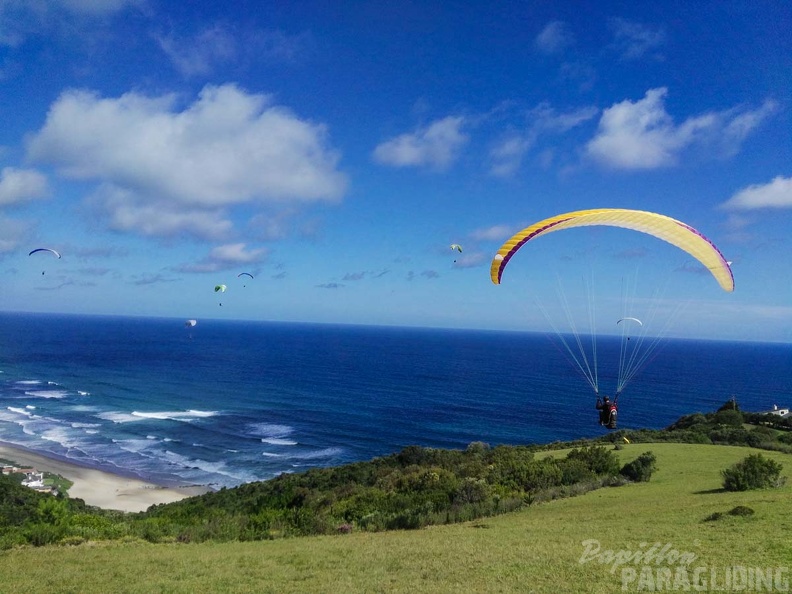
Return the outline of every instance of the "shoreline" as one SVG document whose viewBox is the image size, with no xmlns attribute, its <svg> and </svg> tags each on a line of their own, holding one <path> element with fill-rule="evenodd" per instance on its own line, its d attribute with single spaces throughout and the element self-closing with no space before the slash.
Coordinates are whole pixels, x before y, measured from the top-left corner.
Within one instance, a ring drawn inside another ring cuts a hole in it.
<svg viewBox="0 0 792 594">
<path fill-rule="evenodd" d="M 179 487 L 165 487 L 136 478 L 128 477 L 62 460 L 6 443 L 0 442 L 0 458 L 9 460 L 18 465 L 34 467 L 38 471 L 44 471 L 63 476 L 73 482 L 67 496 L 84 500 L 86 504 L 100 508 L 130 512 L 144 511 L 152 505 L 173 502 L 212 491 L 209 487 L 194 485 Z"/>
</svg>

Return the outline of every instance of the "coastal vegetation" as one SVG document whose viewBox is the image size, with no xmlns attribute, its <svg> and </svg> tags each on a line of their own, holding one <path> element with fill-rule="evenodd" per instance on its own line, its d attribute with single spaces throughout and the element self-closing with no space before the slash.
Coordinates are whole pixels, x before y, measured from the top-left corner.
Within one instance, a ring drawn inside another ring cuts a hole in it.
<svg viewBox="0 0 792 594">
<path fill-rule="evenodd" d="M 732 400 L 713 413 L 686 415 L 664 430 L 618 431 L 593 440 L 537 446 L 496 446 L 475 442 L 463 450 L 443 450 L 411 446 L 393 455 L 332 468 L 320 468 L 193 497 L 175 503 L 153 506 L 143 513 L 134 514 L 92 508 L 80 500 L 42 494 L 20 486 L 12 477 L 0 480 L 0 549 L 22 545 L 77 544 L 96 541 L 132 538 L 158 543 L 220 542 L 266 540 L 296 536 L 342 534 L 418 528 L 469 521 L 499 515 L 547 501 L 583 494 L 601 487 L 648 481 L 657 468 L 657 457 L 649 448 L 627 461 L 616 456 L 628 444 L 672 442 L 739 445 L 787 453 L 792 452 L 786 420 L 774 415 L 752 415 L 741 412 Z M 737 490 L 783 485 L 781 464 L 754 454 L 736 465 L 721 469 L 724 489 Z"/>
<path fill-rule="evenodd" d="M 92 593 L 117 592 L 135 593 L 290 592 L 499 592 L 608 593 L 622 590 L 621 571 L 606 560 L 608 551 L 634 552 L 656 547 L 696 555 L 689 568 L 704 567 L 713 571 L 721 588 L 726 567 L 770 568 L 788 567 L 792 549 L 788 536 L 792 526 L 792 485 L 761 491 L 728 492 L 721 488 L 721 470 L 758 451 L 741 446 L 683 443 L 625 444 L 621 450 L 612 450 L 622 466 L 650 448 L 656 459 L 656 470 L 649 481 L 590 491 L 580 496 L 557 499 L 537 505 L 527 505 L 512 513 L 420 530 L 396 530 L 373 533 L 354 529 L 351 533 L 247 542 L 154 544 L 132 537 L 75 546 L 18 547 L 0 552 L 1 591 L 23 594 L 45 591 Z M 764 450 L 763 455 L 784 465 L 786 475 L 792 468 L 788 454 Z M 600 556 L 583 557 L 587 542 L 600 545 Z M 557 449 L 535 455 L 564 458 L 570 450 Z M 741 506 L 755 511 L 729 513 Z M 628 569 L 641 569 L 641 564 L 629 564 Z M 719 512 L 717 522 L 706 519 Z"/>
</svg>

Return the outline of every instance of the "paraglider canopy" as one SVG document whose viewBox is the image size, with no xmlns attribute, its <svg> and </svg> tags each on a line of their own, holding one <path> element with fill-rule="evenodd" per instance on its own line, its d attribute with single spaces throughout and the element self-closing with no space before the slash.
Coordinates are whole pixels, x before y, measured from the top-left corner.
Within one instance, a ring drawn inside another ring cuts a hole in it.
<svg viewBox="0 0 792 594">
<path fill-rule="evenodd" d="M 214 289 L 214 292 L 225 292 L 227 288 L 227 286 L 223 284 L 218 284 L 220 285 L 216 285 Z"/>
<path fill-rule="evenodd" d="M 29 252 L 29 256 L 35 254 L 33 253 L 42 252 L 48 252 L 52 254 L 58 258 L 59 259 L 61 258 L 61 254 L 55 250 L 50 248 L 36 248 Z"/>
<path fill-rule="evenodd" d="M 451 244 L 450 247 L 451 250 L 455 250 L 461 253 L 462 252 L 462 248 L 461 245 L 457 244 Z"/>
<path fill-rule="evenodd" d="M 185 321 L 185 326 L 188 327 L 193 327 L 197 324 L 197 320 L 193 319 L 190 319 Z"/>
<path fill-rule="evenodd" d="M 637 210 L 605 208 L 577 211 L 554 216 L 538 222 L 524 229 L 505 242 L 493 259 L 491 266 L 491 279 L 494 284 L 500 284 L 503 272 L 508 262 L 524 244 L 548 233 L 574 227 L 602 225 L 630 229 L 651 235 L 669 243 L 688 253 L 695 258 L 712 274 L 723 290 L 731 293 L 734 289 L 734 279 L 729 265 L 721 253 L 713 243 L 692 227 L 682 222 L 660 214 Z"/>
<path fill-rule="evenodd" d="M 638 318 L 632 317 L 626 317 L 617 321 L 617 325 L 622 322 L 625 321 L 632 321 L 637 323 L 641 326 L 643 326 L 643 323 Z"/>
<path fill-rule="evenodd" d="M 254 278 L 252 274 L 247 272 L 243 272 L 239 274 L 238 273 L 237 278 L 239 278 L 243 276 L 247 276 L 252 279 Z"/>
</svg>

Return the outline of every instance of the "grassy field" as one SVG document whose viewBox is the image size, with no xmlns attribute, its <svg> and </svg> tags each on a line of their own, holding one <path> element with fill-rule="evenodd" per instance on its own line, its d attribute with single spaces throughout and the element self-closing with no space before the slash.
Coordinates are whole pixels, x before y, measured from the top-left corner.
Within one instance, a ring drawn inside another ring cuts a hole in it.
<svg viewBox="0 0 792 594">
<path fill-rule="evenodd" d="M 792 564 L 792 482 L 780 489 L 736 493 L 720 492 L 720 470 L 757 451 L 748 448 L 664 443 L 628 445 L 618 453 L 625 462 L 650 449 L 656 455 L 658 468 L 650 483 L 598 490 L 579 497 L 540 504 L 512 514 L 462 524 L 402 532 L 366 533 L 249 543 L 155 545 L 137 542 L 21 549 L 0 552 L 0 591 L 9 593 L 72 592 L 186 593 L 207 592 L 464 592 L 608 593 L 622 591 L 622 569 L 603 556 L 581 563 L 585 541 L 597 540 L 601 550 L 641 552 L 657 544 L 696 557 L 688 567 L 691 578 L 695 567 L 705 567 L 721 581 L 730 567 L 785 568 L 784 579 L 792 580 L 788 567 Z M 727 512 L 738 505 L 750 506 L 756 513 L 747 517 L 726 515 L 718 521 L 703 521 L 714 512 Z M 783 463 L 786 476 L 792 475 L 792 456 L 764 451 L 763 455 Z M 625 591 L 648 590 L 648 581 L 628 583 Z M 629 562 L 622 566 L 639 574 L 645 564 Z M 676 568 L 667 558 L 650 568 Z M 708 586 L 708 592 L 724 585 L 722 581 Z"/>
</svg>

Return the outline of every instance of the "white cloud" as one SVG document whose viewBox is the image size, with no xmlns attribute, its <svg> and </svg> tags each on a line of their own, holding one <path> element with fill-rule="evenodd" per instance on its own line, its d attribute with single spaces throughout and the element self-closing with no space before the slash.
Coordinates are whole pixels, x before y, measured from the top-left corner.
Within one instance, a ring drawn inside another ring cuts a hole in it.
<svg viewBox="0 0 792 594">
<path fill-rule="evenodd" d="M 32 225 L 28 222 L 10 218 L 0 217 L 0 255 L 11 252 L 17 251 L 19 247 L 31 233 L 32 229 Z"/>
<path fill-rule="evenodd" d="M 752 185 L 737 192 L 731 198 L 721 205 L 724 208 L 738 210 L 750 210 L 766 208 L 773 208 L 777 209 L 792 208 L 792 178 L 777 176 L 770 183 Z"/>
<path fill-rule="evenodd" d="M 88 201 L 100 218 L 104 220 L 109 228 L 116 231 L 136 233 L 145 236 L 168 237 L 186 234 L 202 239 L 221 240 L 229 236 L 234 226 L 221 209 L 209 209 L 192 207 L 163 202 L 148 202 L 139 198 L 128 190 L 111 184 L 102 184 Z"/>
<path fill-rule="evenodd" d="M 57 0 L 56 3 L 75 13 L 96 16 L 110 14 L 120 11 L 131 6 L 140 6 L 144 4 L 144 0 Z"/>
<path fill-rule="evenodd" d="M 447 167 L 453 162 L 462 146 L 468 141 L 468 137 L 461 130 L 466 120 L 460 116 L 448 116 L 412 133 L 404 134 L 380 144 L 374 149 L 374 158 L 380 163 L 397 167 L 416 166 L 429 166 L 439 169 L 443 169 Z"/>
<path fill-rule="evenodd" d="M 30 200 L 46 197 L 50 194 L 48 182 L 46 176 L 37 171 L 28 169 L 18 169 L 10 167 L 4 167 L 0 173 L 0 205 L 9 205 Z"/>
<path fill-rule="evenodd" d="M 203 75 L 210 73 L 215 66 L 231 60 L 236 55 L 237 49 L 235 39 L 227 29 L 219 24 L 199 32 L 190 39 L 181 39 L 172 34 L 167 36 L 161 35 L 155 37 L 161 48 L 170 59 L 178 71 L 186 76 Z"/>
<path fill-rule="evenodd" d="M 218 246 L 212 249 L 207 256 L 198 262 L 181 265 L 174 269 L 180 272 L 214 272 L 232 269 L 244 264 L 249 265 L 261 262 L 268 256 L 268 250 L 264 248 L 253 249 L 249 250 L 244 243 L 232 243 Z"/>
<path fill-rule="evenodd" d="M 491 148 L 489 156 L 492 163 L 490 169 L 490 173 L 497 177 L 507 177 L 513 175 L 520 168 L 524 156 L 527 152 L 532 144 L 530 140 L 521 135 L 515 134 L 510 134 L 503 138 Z"/>
<path fill-rule="evenodd" d="M 55 165 L 63 176 L 98 182 L 103 186 L 97 197 L 115 228 L 155 235 L 169 235 L 183 231 L 216 237 L 218 229 L 207 221 L 229 206 L 250 203 L 282 205 L 339 200 L 346 189 L 346 176 L 337 170 L 339 154 L 327 147 L 327 128 L 301 119 L 287 109 L 272 105 L 267 96 L 247 93 L 232 84 L 205 87 L 195 102 L 179 110 L 176 96 L 147 97 L 133 92 L 108 100 L 86 91 L 65 91 L 51 107 L 44 127 L 28 140 L 28 157 Z"/>
<path fill-rule="evenodd" d="M 628 60 L 640 58 L 662 46 L 665 42 L 665 33 L 660 29 L 652 29 L 643 25 L 620 18 L 614 18 L 609 20 L 609 25 L 614 34 L 616 46 L 619 48 L 622 58 Z M 659 54 L 654 55 L 659 58 Z"/>
<path fill-rule="evenodd" d="M 471 253 L 466 253 L 459 256 L 455 261 L 453 265 L 456 268 L 471 268 L 481 266 L 484 262 L 490 262 L 491 256 L 482 252 L 475 252 Z"/>
<path fill-rule="evenodd" d="M 697 144 L 717 151 L 720 155 L 727 156 L 736 153 L 745 137 L 775 110 L 775 104 L 767 102 L 756 110 L 739 113 L 735 109 L 692 117 L 677 125 L 665 110 L 663 99 L 667 93 L 667 88 L 649 89 L 644 98 L 635 102 L 625 100 L 604 110 L 595 136 L 586 146 L 587 155 L 599 163 L 615 168 L 632 169 L 649 169 L 673 165 L 677 163 L 682 150 Z"/>
<path fill-rule="evenodd" d="M 553 54 L 562 52 L 563 50 L 574 43 L 574 37 L 568 30 L 566 23 L 559 21 L 554 21 L 547 24 L 536 38 L 534 44 L 537 50 L 546 54 Z"/>
<path fill-rule="evenodd" d="M 516 232 L 512 227 L 504 225 L 496 225 L 490 227 L 474 230 L 470 235 L 471 238 L 478 241 L 503 241 Z"/>
<path fill-rule="evenodd" d="M 0 0 L 0 46 L 17 47 L 23 44 L 29 37 L 50 36 L 54 33 L 72 35 L 75 29 L 87 34 L 97 25 L 99 19 L 116 14 L 129 7 L 144 6 L 146 0 Z"/>
<path fill-rule="evenodd" d="M 590 106 L 560 113 L 547 102 L 543 102 L 528 112 L 528 128 L 526 132 L 519 134 L 515 132 L 507 135 L 490 149 L 489 157 L 491 162 L 490 174 L 500 177 L 506 177 L 515 173 L 519 168 L 526 153 L 536 142 L 540 136 L 552 134 L 562 134 L 595 117 L 599 111 L 596 107 Z"/>
</svg>

